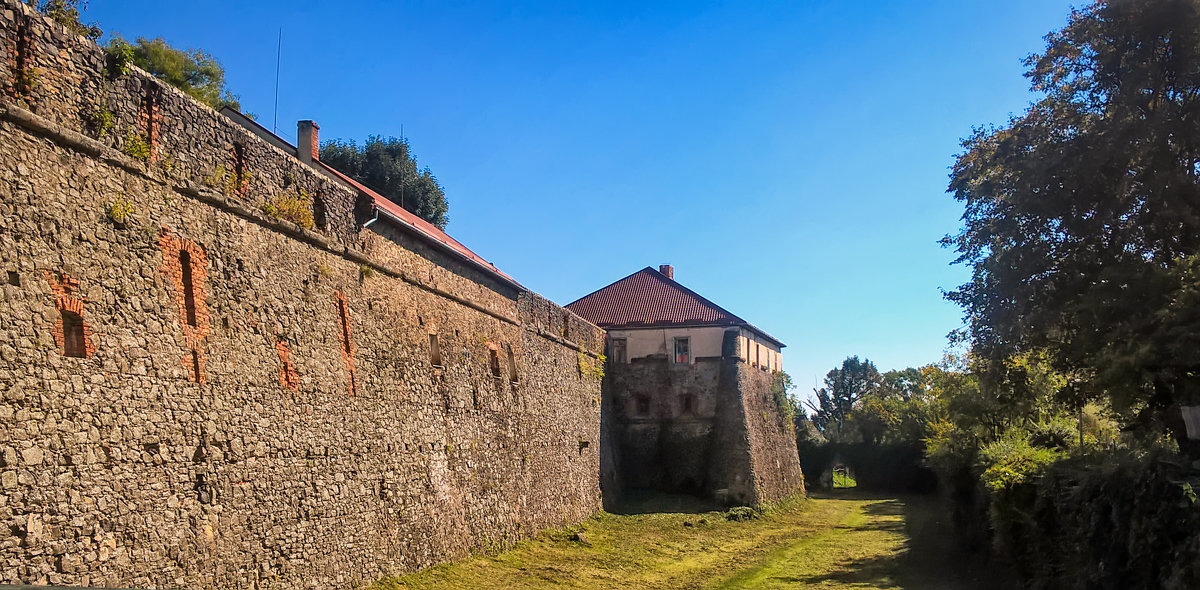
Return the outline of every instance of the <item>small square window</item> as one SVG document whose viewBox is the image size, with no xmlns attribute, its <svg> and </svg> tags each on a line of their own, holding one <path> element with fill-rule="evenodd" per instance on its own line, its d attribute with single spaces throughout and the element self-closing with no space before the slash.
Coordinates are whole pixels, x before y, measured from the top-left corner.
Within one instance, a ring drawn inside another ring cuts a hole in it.
<svg viewBox="0 0 1200 590">
<path fill-rule="evenodd" d="M 691 359 L 689 338 L 683 337 L 685 338 L 674 338 L 674 360 L 675 364 L 689 364 Z"/>
<path fill-rule="evenodd" d="M 646 396 L 640 395 L 635 397 L 636 405 L 636 415 L 642 417 L 648 416 L 650 413 L 650 399 Z"/>
</svg>

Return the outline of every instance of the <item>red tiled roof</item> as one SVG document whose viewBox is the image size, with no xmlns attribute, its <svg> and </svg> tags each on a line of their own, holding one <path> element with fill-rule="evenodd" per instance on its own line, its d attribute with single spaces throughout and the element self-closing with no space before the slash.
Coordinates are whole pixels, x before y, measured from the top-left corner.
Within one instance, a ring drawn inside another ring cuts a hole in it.
<svg viewBox="0 0 1200 590">
<path fill-rule="evenodd" d="M 738 317 L 650 267 L 647 267 L 565 306 L 574 313 L 600 327 L 611 328 L 717 325 L 744 326 L 781 345 L 778 341 Z"/>
<path fill-rule="evenodd" d="M 390 217 L 401 222 L 425 237 L 436 242 L 493 274 L 518 287 L 521 287 L 514 279 L 429 222 L 408 211 L 347 175 L 322 162 L 314 161 L 326 170 L 371 198 L 373 207 L 384 212 Z"/>
</svg>

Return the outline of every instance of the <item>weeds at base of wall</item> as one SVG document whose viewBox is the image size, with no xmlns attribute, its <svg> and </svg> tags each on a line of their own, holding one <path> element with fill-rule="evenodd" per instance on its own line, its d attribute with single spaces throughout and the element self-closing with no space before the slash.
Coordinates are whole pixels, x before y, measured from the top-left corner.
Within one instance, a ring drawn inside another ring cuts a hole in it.
<svg viewBox="0 0 1200 590">
<path fill-rule="evenodd" d="M 260 208 L 262 212 L 271 217 L 291 222 L 305 229 L 312 229 L 315 225 L 312 209 L 312 198 L 304 190 L 296 191 L 289 190 L 283 194 L 275 197 L 263 203 Z"/>
<path fill-rule="evenodd" d="M 151 157 L 152 151 L 151 147 L 147 139 L 139 133 L 131 131 L 127 136 L 121 151 L 130 157 L 145 163 L 149 161 Z"/>
<path fill-rule="evenodd" d="M 246 193 L 253 175 L 249 170 L 243 171 L 240 179 L 234 174 L 229 171 L 223 164 L 219 164 L 210 175 L 203 180 L 204 185 L 220 192 L 227 197 L 231 197 Z"/>
<path fill-rule="evenodd" d="M 113 112 L 105 107 L 98 107 L 86 114 L 84 122 L 93 135 L 97 139 L 103 139 L 112 130 L 115 125 L 115 116 Z"/>
<path fill-rule="evenodd" d="M 15 84 L 18 94 L 24 96 L 36 89 L 40 83 L 40 71 L 36 68 L 22 68 L 15 71 Z"/>
</svg>

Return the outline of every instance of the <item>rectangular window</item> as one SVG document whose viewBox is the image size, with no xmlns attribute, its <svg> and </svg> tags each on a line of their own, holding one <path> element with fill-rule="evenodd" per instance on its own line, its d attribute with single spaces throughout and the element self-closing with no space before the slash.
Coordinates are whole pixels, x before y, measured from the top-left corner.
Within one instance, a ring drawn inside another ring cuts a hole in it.
<svg viewBox="0 0 1200 590">
<path fill-rule="evenodd" d="M 429 340 L 431 364 L 438 367 L 442 366 L 442 357 L 437 334 L 429 334 Z"/>
<path fill-rule="evenodd" d="M 755 343 L 755 354 L 754 367 L 761 367 L 761 345 Z"/>
<path fill-rule="evenodd" d="M 612 340 L 611 353 L 612 362 L 617 363 L 627 363 L 627 340 L 624 338 L 615 338 Z"/>
<path fill-rule="evenodd" d="M 689 364 L 691 358 L 688 338 L 684 337 L 685 338 L 674 338 L 674 362 L 677 364 Z"/>
</svg>

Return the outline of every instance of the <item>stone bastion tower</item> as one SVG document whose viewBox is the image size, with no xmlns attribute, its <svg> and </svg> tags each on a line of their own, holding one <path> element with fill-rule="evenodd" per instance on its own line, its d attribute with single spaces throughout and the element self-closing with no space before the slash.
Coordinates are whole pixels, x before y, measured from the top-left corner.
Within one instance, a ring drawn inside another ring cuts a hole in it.
<svg viewBox="0 0 1200 590">
<path fill-rule="evenodd" d="M 782 342 L 675 281 L 673 267 L 664 264 L 657 271 L 648 267 L 565 306 L 607 332 L 608 369 L 603 389 L 602 482 L 606 507 L 614 505 L 625 491 L 647 489 L 704 496 L 725 504 L 761 505 L 805 490 L 793 430 L 779 406 L 776 377 L 782 369 Z"/>
</svg>

